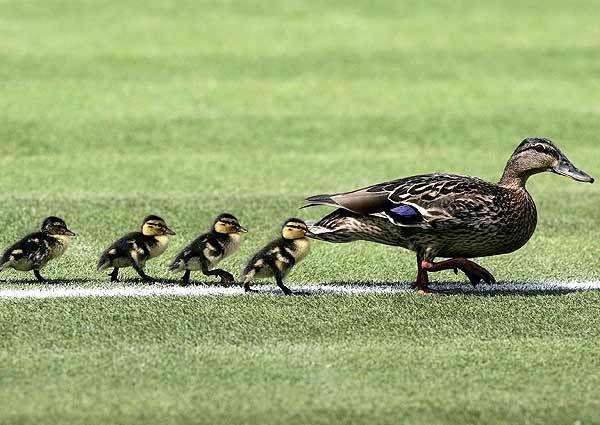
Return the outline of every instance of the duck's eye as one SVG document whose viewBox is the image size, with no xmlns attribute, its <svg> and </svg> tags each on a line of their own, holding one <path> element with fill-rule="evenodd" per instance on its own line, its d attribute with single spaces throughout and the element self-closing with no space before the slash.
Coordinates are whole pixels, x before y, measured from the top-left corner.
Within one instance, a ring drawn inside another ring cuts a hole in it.
<svg viewBox="0 0 600 425">
<path fill-rule="evenodd" d="M 404 224 L 409 224 L 416 223 L 422 221 L 422 216 L 420 212 L 415 208 L 409 205 L 402 204 L 387 211 L 387 215 L 395 221 Z"/>
</svg>

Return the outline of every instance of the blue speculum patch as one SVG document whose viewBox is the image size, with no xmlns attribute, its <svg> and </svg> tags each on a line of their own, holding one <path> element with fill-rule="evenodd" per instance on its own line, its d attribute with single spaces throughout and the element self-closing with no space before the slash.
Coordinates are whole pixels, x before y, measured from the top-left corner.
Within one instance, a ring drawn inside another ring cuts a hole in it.
<svg viewBox="0 0 600 425">
<path fill-rule="evenodd" d="M 409 224 L 416 223 L 422 220 L 422 216 L 420 212 L 415 208 L 408 205 L 402 204 L 387 211 L 387 214 L 395 221 L 404 224 Z"/>
</svg>

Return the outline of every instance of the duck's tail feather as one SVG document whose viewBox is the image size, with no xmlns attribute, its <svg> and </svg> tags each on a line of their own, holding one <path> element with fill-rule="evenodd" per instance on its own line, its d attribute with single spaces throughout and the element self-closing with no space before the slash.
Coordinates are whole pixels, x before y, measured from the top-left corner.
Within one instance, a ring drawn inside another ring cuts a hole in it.
<svg viewBox="0 0 600 425">
<path fill-rule="evenodd" d="M 322 205 L 339 206 L 339 204 L 334 200 L 333 200 L 331 195 L 317 195 L 306 198 L 306 199 L 309 203 L 301 207 L 301 209 L 315 206 Z"/>
</svg>

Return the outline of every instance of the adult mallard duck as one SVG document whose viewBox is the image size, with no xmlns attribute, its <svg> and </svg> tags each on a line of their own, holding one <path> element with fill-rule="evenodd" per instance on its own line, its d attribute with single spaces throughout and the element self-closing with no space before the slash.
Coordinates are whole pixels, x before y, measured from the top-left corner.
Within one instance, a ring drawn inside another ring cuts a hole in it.
<svg viewBox="0 0 600 425">
<path fill-rule="evenodd" d="M 577 181 L 593 183 L 593 178 L 575 167 L 550 139 L 533 137 L 522 141 L 509 159 L 499 183 L 493 184 L 477 178 L 448 174 L 430 174 L 414 176 L 378 184 L 350 192 L 308 197 L 309 205 L 326 205 L 339 208 L 309 227 L 308 237 L 335 243 L 342 243 L 363 240 L 402 247 L 416 252 L 418 273 L 414 287 L 428 293 L 428 273 L 450 269 L 463 271 L 473 285 L 483 281 L 490 283 L 496 281 L 491 273 L 467 258 L 481 257 L 509 253 L 521 248 L 531 237 L 536 227 L 537 213 L 534 201 L 525 186 L 529 176 L 548 171 L 572 178 Z M 435 263 L 436 257 L 450 258 L 444 261 Z"/>
</svg>

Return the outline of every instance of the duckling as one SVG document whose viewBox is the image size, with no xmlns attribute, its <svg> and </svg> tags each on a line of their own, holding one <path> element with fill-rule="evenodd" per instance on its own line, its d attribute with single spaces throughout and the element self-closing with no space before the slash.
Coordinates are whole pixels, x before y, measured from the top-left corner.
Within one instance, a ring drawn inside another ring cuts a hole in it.
<svg viewBox="0 0 600 425">
<path fill-rule="evenodd" d="M 281 238 L 275 240 L 268 244 L 252 257 L 243 271 L 242 275 L 244 288 L 245 292 L 257 292 L 250 288 L 250 282 L 256 277 L 274 277 L 277 284 L 285 295 L 293 295 L 293 292 L 285 286 L 283 279 L 297 263 L 301 261 L 308 253 L 310 248 L 310 241 L 306 236 L 308 229 L 306 224 L 303 220 L 295 218 L 290 218 L 284 222 L 281 231 Z"/>
<path fill-rule="evenodd" d="M 154 280 L 143 271 L 144 267 L 147 260 L 160 256 L 168 247 L 169 237 L 175 235 L 175 232 L 169 228 L 161 217 L 154 215 L 150 215 L 143 220 L 141 231 L 127 234 L 116 241 L 110 246 L 106 250 L 102 255 L 98 263 L 97 270 L 102 270 L 112 267 L 113 271 L 109 274 L 110 278 L 110 282 L 118 282 L 119 268 L 132 267 L 144 281 Z"/>
<path fill-rule="evenodd" d="M 223 213 L 216 217 L 210 232 L 201 235 L 184 248 L 176 257 L 169 267 L 171 271 L 185 271 L 182 280 L 182 285 L 189 285 L 191 271 L 196 271 L 201 270 L 204 275 L 209 276 L 219 276 L 222 284 L 229 284 L 234 282 L 234 276 L 227 271 L 220 269 L 213 269 L 220 261 L 229 256 L 239 249 L 241 241 L 241 233 L 246 233 L 247 229 L 239 224 L 238 218 L 228 213 Z"/>
<path fill-rule="evenodd" d="M 71 240 L 77 234 L 69 230 L 64 220 L 57 217 L 52 216 L 46 218 L 42 224 L 40 232 L 29 234 L 6 250 L 0 261 L 0 270 L 4 270 L 10 267 L 19 271 L 32 271 L 39 282 L 47 282 L 39 272 L 48 262 L 61 256 L 66 250 L 70 244 Z"/>
</svg>

